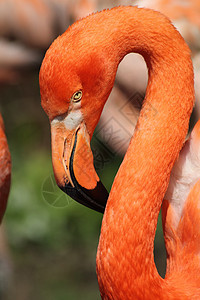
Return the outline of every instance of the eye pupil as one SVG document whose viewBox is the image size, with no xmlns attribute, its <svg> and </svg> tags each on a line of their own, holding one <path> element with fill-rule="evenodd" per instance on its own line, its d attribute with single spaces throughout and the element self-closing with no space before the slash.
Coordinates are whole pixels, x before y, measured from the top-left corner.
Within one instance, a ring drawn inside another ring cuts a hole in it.
<svg viewBox="0 0 200 300">
<path fill-rule="evenodd" d="M 81 100 L 82 96 L 82 91 L 81 90 L 76 92 L 75 92 L 72 97 L 72 101 L 77 102 Z"/>
<path fill-rule="evenodd" d="M 81 94 L 80 92 L 77 92 L 74 97 L 75 99 L 79 99 Z"/>
</svg>

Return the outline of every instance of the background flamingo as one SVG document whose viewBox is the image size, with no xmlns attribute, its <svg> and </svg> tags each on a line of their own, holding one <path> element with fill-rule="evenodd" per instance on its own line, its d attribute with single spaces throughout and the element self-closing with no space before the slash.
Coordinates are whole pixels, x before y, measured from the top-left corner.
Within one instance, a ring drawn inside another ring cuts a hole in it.
<svg viewBox="0 0 200 300">
<path fill-rule="evenodd" d="M 88 10 L 90 13 L 92 8 L 93 10 L 92 1 L 83 1 L 75 0 L 72 5 L 71 1 L 67 0 L 61 0 L 57 1 L 51 0 L 47 1 L 31 0 L 26 1 L 22 0 L 13 1 L 13 0 L 8 1 L 2 0 L 0 4 L 0 82 L 16 82 L 24 72 L 21 71 L 32 69 L 38 67 L 42 58 L 44 50 L 48 48 L 51 43 L 56 36 L 64 31 L 70 25 L 71 19 L 78 18 L 83 15 L 84 11 Z"/>
<path fill-rule="evenodd" d="M 0 297 L 4 298 L 7 294 L 11 279 L 11 261 L 7 247 L 7 241 L 5 236 L 4 229 L 2 226 L 2 220 L 7 204 L 8 196 L 10 188 L 11 174 L 11 159 L 9 150 L 6 137 L 4 130 L 5 130 L 2 116 L 0 115 L 0 220 L 1 224 L 0 233 L 0 264 L 1 268 L 0 272 L 1 276 L 0 287 Z"/>
<path fill-rule="evenodd" d="M 200 297 L 198 247 L 199 225 L 191 232 L 191 221 L 194 216 L 199 224 L 199 213 L 197 209 L 200 195 L 200 173 L 192 169 L 196 166 L 199 171 L 199 122 L 195 127 L 190 141 L 186 143 L 179 160 L 178 167 L 184 169 L 184 159 L 191 157 L 192 174 L 184 194 L 185 199 L 177 199 L 176 190 L 181 191 L 177 184 L 184 186 L 184 172 L 178 175 L 183 179 L 183 184 L 179 179 L 171 184 L 167 196 L 170 206 L 166 205 L 164 218 L 168 251 L 170 259 L 167 275 L 165 281 L 158 275 L 153 259 L 153 245 L 158 215 L 168 184 L 171 170 L 185 139 L 194 102 L 193 70 L 189 50 L 183 39 L 164 16 L 154 11 L 129 7 L 121 7 L 95 14 L 76 23 L 52 44 L 45 57 L 40 72 L 40 84 L 42 105 L 50 120 L 52 141 L 52 159 L 56 181 L 60 188 L 78 201 L 98 211 L 103 211 L 108 197 L 93 167 L 93 159 L 89 144 L 92 135 L 105 103 L 112 88 L 118 64 L 127 53 L 136 51 L 143 55 L 149 70 L 149 79 L 143 108 L 127 153 L 115 179 L 107 203 L 102 225 L 97 257 L 97 272 L 102 299 L 195 299 Z M 180 249 L 170 249 L 171 241 L 177 241 L 176 234 L 178 235 Z M 170 227 L 175 233 L 171 240 L 169 229 Z M 180 260 L 183 253 L 188 259 Z M 186 214 L 191 213 L 189 222 Z M 175 215 L 170 214 L 173 208 Z M 192 192 L 187 196 L 192 186 Z M 74 45 L 79 44 L 78 50 Z M 177 172 L 176 166 L 173 175 Z M 103 47 L 103 57 L 101 52 Z"/>
<path fill-rule="evenodd" d="M 3 120 L 1 114 L 0 116 L 0 165 L 0 221 L 2 221 L 3 216 L 5 212 L 10 187 L 11 173 L 11 160 L 7 142 L 4 130 L 4 125 Z"/>
</svg>

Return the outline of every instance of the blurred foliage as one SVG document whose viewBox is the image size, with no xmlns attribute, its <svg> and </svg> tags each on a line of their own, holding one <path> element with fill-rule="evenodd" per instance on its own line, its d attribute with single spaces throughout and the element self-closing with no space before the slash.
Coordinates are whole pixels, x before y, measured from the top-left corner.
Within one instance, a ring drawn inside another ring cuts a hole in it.
<svg viewBox="0 0 200 300">
<path fill-rule="evenodd" d="M 12 186 L 5 218 L 6 230 L 15 272 L 15 279 L 13 285 L 15 299 L 55 299 L 59 300 L 66 299 L 100 299 L 95 271 L 95 258 L 100 230 L 102 215 L 84 207 L 72 200 L 57 188 L 53 175 L 50 150 L 50 131 L 47 118 L 43 112 L 40 103 L 38 79 L 38 72 L 28 73 L 24 80 L 13 86 L 1 86 L 1 99 L 0 108 L 4 117 L 9 144 L 12 157 Z M 105 160 L 99 154 L 106 150 L 101 147 L 101 139 L 96 135 L 91 144 L 95 153 L 95 164 L 102 181 L 110 191 L 113 179 L 121 162 L 121 158 L 114 155 Z M 163 276 L 165 267 L 163 253 L 162 228 L 160 218 L 157 233 L 155 254 L 161 262 L 159 269 Z"/>
</svg>

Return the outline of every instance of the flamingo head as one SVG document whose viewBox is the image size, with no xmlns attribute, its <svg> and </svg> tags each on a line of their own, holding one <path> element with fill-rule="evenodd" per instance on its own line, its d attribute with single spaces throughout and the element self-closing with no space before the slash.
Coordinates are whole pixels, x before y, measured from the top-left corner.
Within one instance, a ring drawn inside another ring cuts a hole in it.
<svg viewBox="0 0 200 300">
<path fill-rule="evenodd" d="M 94 167 L 93 160 L 93 155 L 90 146 L 91 137 L 100 117 L 103 107 L 108 97 L 114 83 L 115 73 L 112 69 L 117 69 L 116 62 L 112 62 L 105 58 L 104 48 L 97 51 L 95 44 L 95 36 L 88 37 L 87 33 L 74 26 L 73 32 L 69 29 L 60 37 L 56 39 L 47 52 L 42 64 L 39 77 L 40 81 L 41 101 L 42 106 L 49 118 L 51 127 L 52 159 L 55 178 L 58 185 L 63 191 L 82 204 L 98 211 L 103 212 L 108 198 L 108 193 L 99 179 Z"/>
</svg>

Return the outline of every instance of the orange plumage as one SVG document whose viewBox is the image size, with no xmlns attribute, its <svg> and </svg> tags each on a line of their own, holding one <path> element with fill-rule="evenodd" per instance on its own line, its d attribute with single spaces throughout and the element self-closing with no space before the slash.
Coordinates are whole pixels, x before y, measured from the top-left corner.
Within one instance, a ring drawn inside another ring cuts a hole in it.
<svg viewBox="0 0 200 300">
<path fill-rule="evenodd" d="M 11 159 L 9 150 L 4 130 L 4 126 L 3 121 L 1 114 L 0 115 L 0 223 L 2 219 L 6 209 L 8 194 L 9 194 L 11 175 Z"/>
<path fill-rule="evenodd" d="M 194 240 L 192 230 L 198 231 L 198 227 L 188 229 L 188 247 L 182 246 L 181 254 L 190 257 L 192 267 L 186 267 L 183 260 L 177 258 L 175 267 L 171 259 L 168 276 L 163 280 L 157 272 L 153 257 L 154 239 L 158 215 L 169 181 L 172 168 L 183 145 L 188 128 L 188 124 L 194 101 L 193 69 L 189 49 L 181 36 L 167 18 L 155 11 L 133 7 L 119 7 L 94 14 L 74 24 L 60 37 L 52 45 L 47 52 L 40 71 L 40 82 L 42 106 L 48 115 L 51 123 L 52 141 L 52 152 L 55 176 L 61 189 L 72 196 L 76 200 L 92 208 L 103 212 L 106 200 L 106 194 L 95 172 L 91 173 L 86 168 L 91 165 L 91 157 L 85 154 L 85 166 L 81 158 L 81 164 L 85 177 L 85 171 L 96 183 L 96 187 L 90 189 L 80 178 L 73 164 L 81 142 L 83 147 L 88 146 L 95 127 L 98 121 L 104 105 L 113 86 L 116 72 L 119 63 L 127 53 L 136 52 L 142 54 L 148 67 L 149 79 L 145 99 L 135 131 L 124 159 L 115 178 L 105 209 L 97 255 L 97 273 L 102 299 L 200 299 L 200 287 L 199 264 L 196 253 L 189 254 L 185 249 L 195 249 L 189 245 Z M 199 183 L 196 183 L 188 197 L 184 210 L 191 211 L 199 221 L 200 216 L 194 208 L 198 201 L 199 193 Z M 167 217 L 170 205 L 165 205 L 163 213 L 167 237 L 167 228 L 171 221 Z M 179 225 L 181 234 L 185 232 L 182 228 L 187 225 L 185 214 Z M 73 94 L 82 91 L 78 101 L 74 101 Z M 167 252 L 175 257 L 178 249 Z M 171 240 L 166 246 L 170 249 Z M 191 202 L 194 209 L 189 209 Z"/>
</svg>

